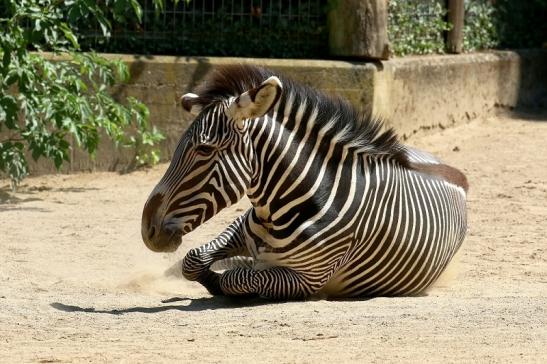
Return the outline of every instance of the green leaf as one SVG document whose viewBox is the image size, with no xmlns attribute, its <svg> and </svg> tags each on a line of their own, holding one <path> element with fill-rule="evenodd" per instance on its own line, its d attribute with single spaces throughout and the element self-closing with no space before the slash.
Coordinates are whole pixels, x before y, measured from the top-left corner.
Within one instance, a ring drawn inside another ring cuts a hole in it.
<svg viewBox="0 0 547 364">
<path fill-rule="evenodd" d="M 94 14 L 101 28 L 104 37 L 110 37 L 110 33 L 111 25 L 110 23 L 103 14 L 103 13 L 99 11 Z"/>
<path fill-rule="evenodd" d="M 136 0 L 129 0 L 131 1 L 131 5 L 137 17 L 139 23 L 142 22 L 142 9 L 138 1 Z"/>
<path fill-rule="evenodd" d="M 80 48 L 78 41 L 76 37 L 72 31 L 65 22 L 59 24 L 59 26 L 63 33 L 65 37 L 69 40 L 73 47 L 73 48 L 78 49 Z"/>
<path fill-rule="evenodd" d="M 8 129 L 17 129 L 17 110 L 18 112 L 17 102 L 13 96 L 9 95 L 5 95 L 0 97 L 0 123 L 4 122 Z"/>
<path fill-rule="evenodd" d="M 160 139 L 156 130 L 149 127 L 147 107 L 134 98 L 119 102 L 112 97 L 109 86 L 129 80 L 129 70 L 123 62 L 109 60 L 94 53 L 80 53 L 77 34 L 81 30 L 74 27 L 74 23 L 92 14 L 106 36 L 110 31 L 108 7 L 113 2 L 97 2 L 93 0 L 65 0 L 62 7 L 49 0 L 24 0 L 10 3 L 18 11 L 12 22 L 6 23 L 1 20 L 2 30 L 0 34 L 0 129 L 9 129 L 10 141 L 0 142 L 0 172 L 6 174 L 15 185 L 28 174 L 27 155 L 36 160 L 42 157 L 52 160 L 58 169 L 65 161 L 69 161 L 71 145 L 65 140 L 70 138 L 93 157 L 100 144 L 100 136 L 105 134 L 118 144 L 135 148 L 137 156 L 147 156 L 149 162 L 158 161 L 159 157 L 154 154 L 154 146 Z M 66 52 L 67 60 L 48 60 L 40 53 L 31 53 L 28 49 L 42 49 Z M 119 4 L 135 11 L 140 19 L 143 15 L 137 1 L 130 0 L 118 0 Z M 16 84 L 17 94 L 11 94 L 6 90 Z"/>
<path fill-rule="evenodd" d="M 153 0 L 154 7 L 156 15 L 157 15 L 162 12 L 163 12 L 164 8 L 164 0 Z M 186 0 L 188 5 L 189 1 L 187 0 Z"/>
<path fill-rule="evenodd" d="M 129 68 L 127 66 L 124 62 L 120 60 L 116 60 L 114 64 L 115 65 L 118 79 L 123 82 L 128 82 L 130 78 Z"/>
</svg>

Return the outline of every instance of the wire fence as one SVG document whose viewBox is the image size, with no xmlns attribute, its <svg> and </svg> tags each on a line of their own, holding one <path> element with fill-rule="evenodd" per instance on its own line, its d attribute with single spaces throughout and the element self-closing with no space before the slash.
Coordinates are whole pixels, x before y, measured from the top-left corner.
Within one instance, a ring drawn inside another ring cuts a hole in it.
<svg viewBox="0 0 547 364">
<path fill-rule="evenodd" d="M 165 1 L 165 8 L 156 13 L 153 0 L 137 0 L 142 5 L 143 15 L 140 23 L 129 15 L 123 22 L 110 18 L 113 29 L 110 37 L 104 36 L 98 23 L 88 16 L 83 17 L 72 24 L 76 30 L 83 50 L 95 50 L 99 52 L 196 56 L 227 56 L 293 58 L 328 58 L 334 56 L 329 53 L 327 18 L 329 6 L 346 4 L 340 0 L 336 4 L 330 0 L 195 0 Z M 518 2 L 510 0 L 465 0 L 464 51 L 470 51 L 503 47 L 541 47 L 547 40 L 547 6 L 540 1 Z M 389 0 L 388 31 L 392 50 L 395 55 L 445 53 L 445 37 L 451 25 L 447 23 L 446 0 Z M 0 17 L 10 17 L 9 4 L 18 0 L 0 1 Z M 105 2 L 101 2 L 107 16 L 112 13 Z M 128 4 L 128 15 L 133 13 Z"/>
<path fill-rule="evenodd" d="M 444 35 L 446 30 L 448 30 L 448 25 L 445 18 L 446 14 L 446 2 L 442 0 L 390 0 L 389 5 L 389 16 L 388 29 L 390 41 L 395 54 L 400 55 L 417 53 L 421 54 L 434 53 L 442 53 L 444 50 Z"/>
<path fill-rule="evenodd" d="M 137 53 L 196 55 L 280 57 L 319 57 L 328 55 L 328 36 L 326 26 L 326 0 L 203 0 L 179 1 L 176 5 L 170 1 L 166 1 L 166 8 L 160 14 L 156 13 L 152 0 L 139 0 L 143 9 L 143 18 L 142 23 L 115 25 L 110 39 L 104 38 L 97 25 L 84 28 L 80 31 L 84 48 L 106 51 Z"/>
<path fill-rule="evenodd" d="M 453 26 L 447 22 L 446 0 L 390 0 L 389 7 L 389 23 L 388 30 L 393 51 L 396 55 L 442 53 L 446 52 L 446 34 Z M 464 9 L 463 48 L 466 51 L 472 51 L 495 48 L 499 46 L 501 41 L 500 26 L 507 27 L 501 23 L 514 24 L 510 21 L 500 22 L 500 17 L 507 13 L 507 4 L 511 0 L 464 0 Z M 523 5 L 515 12 L 515 16 L 519 14 Z"/>
</svg>

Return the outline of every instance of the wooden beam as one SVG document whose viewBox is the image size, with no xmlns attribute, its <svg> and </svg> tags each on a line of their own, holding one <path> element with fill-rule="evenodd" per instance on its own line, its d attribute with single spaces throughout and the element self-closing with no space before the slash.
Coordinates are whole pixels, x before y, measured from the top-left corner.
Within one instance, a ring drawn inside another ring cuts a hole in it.
<svg viewBox="0 0 547 364">
<path fill-rule="evenodd" d="M 388 23 L 388 8 L 386 0 L 346 0 L 342 1 L 330 1 L 333 6 L 328 15 L 329 39 L 329 43 L 330 53 L 335 56 L 370 59 L 387 59 L 389 56 L 389 45 L 387 29 Z"/>
<path fill-rule="evenodd" d="M 451 29 L 448 31 L 447 38 L 447 51 L 450 53 L 462 53 L 463 49 L 463 39 L 464 17 L 464 0 L 448 0 L 447 3 L 448 12 L 447 17 L 448 21 L 451 25 Z"/>
</svg>

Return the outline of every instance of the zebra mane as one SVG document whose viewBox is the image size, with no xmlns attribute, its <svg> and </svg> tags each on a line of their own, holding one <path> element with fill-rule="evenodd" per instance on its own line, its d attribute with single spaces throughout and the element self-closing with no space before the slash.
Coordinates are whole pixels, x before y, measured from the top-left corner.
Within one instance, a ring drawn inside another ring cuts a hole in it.
<svg viewBox="0 0 547 364">
<path fill-rule="evenodd" d="M 351 147 L 359 149 L 368 154 L 389 155 L 403 165 L 408 166 L 408 158 L 404 148 L 392 127 L 384 130 L 384 124 L 382 120 L 373 117 L 370 112 L 358 111 L 347 100 L 337 96 L 328 95 L 312 88 L 298 83 L 275 72 L 261 67 L 240 64 L 219 66 L 209 74 L 205 81 L 197 90 L 201 104 L 206 105 L 240 94 L 258 86 L 265 80 L 271 76 L 279 77 L 283 85 L 283 93 L 279 102 L 283 102 L 289 93 L 294 94 L 296 103 L 302 100 L 306 100 L 319 109 L 315 123 L 320 126 L 331 124 L 330 134 L 337 137 L 337 142 L 347 144 Z"/>
</svg>

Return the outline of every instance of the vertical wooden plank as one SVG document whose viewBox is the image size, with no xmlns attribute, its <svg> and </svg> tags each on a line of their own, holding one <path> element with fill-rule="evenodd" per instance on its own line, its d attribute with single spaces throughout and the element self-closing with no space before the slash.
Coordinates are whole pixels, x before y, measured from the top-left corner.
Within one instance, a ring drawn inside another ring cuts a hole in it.
<svg viewBox="0 0 547 364">
<path fill-rule="evenodd" d="M 387 0 L 353 0 L 335 1 L 331 0 L 329 3 L 331 7 L 328 16 L 329 38 L 329 46 L 331 55 L 355 58 L 380 59 L 387 59 L 389 56 L 389 45 L 387 29 L 388 21 L 387 4 Z"/>
<path fill-rule="evenodd" d="M 448 31 L 447 38 L 447 51 L 450 53 L 461 53 L 463 50 L 463 39 L 464 17 L 464 0 L 448 0 L 447 3 L 448 13 L 447 15 L 448 21 L 452 26 L 451 30 Z"/>
</svg>

